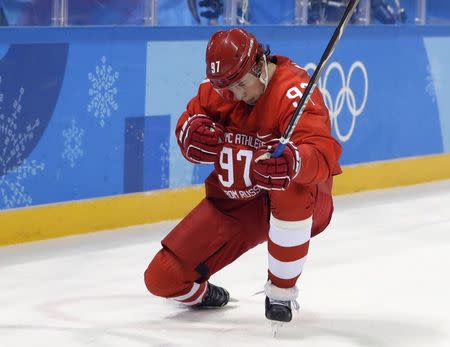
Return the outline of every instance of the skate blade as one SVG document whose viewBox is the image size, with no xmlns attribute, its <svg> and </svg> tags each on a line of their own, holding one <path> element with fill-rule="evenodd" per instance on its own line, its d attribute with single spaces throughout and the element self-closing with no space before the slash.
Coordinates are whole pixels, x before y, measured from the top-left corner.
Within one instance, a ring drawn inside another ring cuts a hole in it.
<svg viewBox="0 0 450 347">
<path fill-rule="evenodd" d="M 283 326 L 284 323 L 283 322 L 275 321 L 271 321 L 271 328 L 272 334 L 274 338 L 277 337 L 278 333 L 279 333 L 279 329 Z"/>
</svg>

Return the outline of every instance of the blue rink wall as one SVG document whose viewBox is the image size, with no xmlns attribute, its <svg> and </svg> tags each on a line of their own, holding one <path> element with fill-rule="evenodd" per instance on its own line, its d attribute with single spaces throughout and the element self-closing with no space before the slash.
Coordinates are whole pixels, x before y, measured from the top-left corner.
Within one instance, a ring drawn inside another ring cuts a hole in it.
<svg viewBox="0 0 450 347">
<path fill-rule="evenodd" d="M 1 28 L 0 36 L 0 236 L 5 228 L 21 230 L 24 226 L 12 226 L 17 214 L 27 210 L 36 211 L 35 223 L 48 214 L 34 208 L 52 204 L 52 214 L 47 217 L 53 219 L 59 205 L 88 202 L 100 198 L 125 198 L 127 203 L 151 194 L 154 201 L 174 192 L 170 189 L 187 189 L 201 183 L 211 170 L 210 166 L 190 165 L 181 157 L 173 131 L 178 117 L 204 77 L 204 57 L 206 42 L 215 28 L 80 27 L 76 28 Z M 331 113 L 333 132 L 344 147 L 341 163 L 350 170 L 419 158 L 432 158 L 433 164 L 420 161 L 419 166 L 428 166 L 431 170 L 416 181 L 450 178 L 450 27 L 369 26 L 348 28 L 323 74 L 319 84 Z M 270 45 L 273 53 L 289 56 L 312 72 L 332 33 L 333 27 L 249 27 L 261 41 Z M 101 224 L 95 209 L 82 212 L 96 220 L 95 226 L 87 219 L 83 231 L 136 223 L 135 219 L 128 220 L 125 211 L 119 223 Z M 178 217 L 179 214 L 148 212 L 150 208 L 144 201 L 139 213 L 146 222 L 145 214 L 156 214 L 155 220 Z M 345 192 L 365 189 L 354 184 L 356 176 L 350 175 Z M 113 214 L 118 207 L 109 201 L 104 202 Z M 45 231 L 41 229 L 34 238 L 46 238 Z M 397 177 L 394 185 L 408 183 Z M 157 203 L 157 211 L 170 207 Z M 54 224 L 55 228 L 65 229 L 66 224 Z M 396 167 L 392 167 L 393 173 L 400 173 Z"/>
</svg>

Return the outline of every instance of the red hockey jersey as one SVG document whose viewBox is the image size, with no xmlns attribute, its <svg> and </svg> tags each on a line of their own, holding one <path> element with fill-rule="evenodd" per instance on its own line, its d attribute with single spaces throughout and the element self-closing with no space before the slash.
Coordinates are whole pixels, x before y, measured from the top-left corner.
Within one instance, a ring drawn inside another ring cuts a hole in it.
<svg viewBox="0 0 450 347">
<path fill-rule="evenodd" d="M 213 175 L 217 180 L 218 185 L 230 199 L 249 199 L 259 194 L 260 189 L 251 183 L 250 164 L 254 150 L 259 147 L 262 143 L 282 136 L 309 81 L 309 77 L 306 71 L 284 56 L 272 56 L 271 60 L 277 67 L 269 82 L 265 92 L 253 107 L 241 101 L 226 101 L 212 86 L 208 80 L 203 81 L 200 86 L 197 95 L 188 102 L 186 111 L 181 115 L 176 128 L 176 134 L 178 139 L 182 125 L 188 117 L 197 114 L 208 115 L 215 122 L 224 126 L 226 130 L 224 147 L 217 161 Z M 338 161 L 341 154 L 341 145 L 332 137 L 330 119 L 320 91 L 316 88 L 301 117 L 290 139 L 298 146 L 301 158 L 301 170 L 294 182 L 305 185 L 321 184 L 321 190 L 328 186 L 332 176 L 341 173 Z"/>
</svg>

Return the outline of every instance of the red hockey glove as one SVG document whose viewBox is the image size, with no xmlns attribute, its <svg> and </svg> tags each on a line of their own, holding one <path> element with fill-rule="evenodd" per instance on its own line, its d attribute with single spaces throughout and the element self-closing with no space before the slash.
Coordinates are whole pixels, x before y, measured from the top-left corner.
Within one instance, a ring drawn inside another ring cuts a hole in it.
<svg viewBox="0 0 450 347">
<path fill-rule="evenodd" d="M 251 171 L 253 175 L 253 182 L 262 189 L 271 190 L 286 190 L 292 180 L 298 175 L 301 165 L 301 159 L 297 148 L 294 143 L 290 142 L 287 144 L 283 153 L 279 158 L 273 158 L 273 157 L 266 159 L 268 153 L 272 153 L 278 144 L 278 140 L 272 140 L 257 150 L 254 154 Z"/>
<path fill-rule="evenodd" d="M 222 126 L 213 122 L 207 115 L 197 114 L 188 118 L 183 125 L 179 135 L 179 143 L 185 157 L 190 161 L 196 163 L 215 163 L 218 154 L 221 150 L 224 142 L 224 130 Z"/>
</svg>

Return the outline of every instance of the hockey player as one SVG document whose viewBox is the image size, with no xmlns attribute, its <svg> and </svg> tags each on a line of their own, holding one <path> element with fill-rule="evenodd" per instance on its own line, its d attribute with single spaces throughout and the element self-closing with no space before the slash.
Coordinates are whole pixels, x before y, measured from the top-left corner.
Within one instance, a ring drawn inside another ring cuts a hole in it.
<svg viewBox="0 0 450 347">
<path fill-rule="evenodd" d="M 216 32 L 209 41 L 206 54 L 206 78 L 200 85 L 197 95 L 190 100 L 176 127 L 178 143 L 185 158 L 194 163 L 211 163 L 216 168 L 205 181 L 206 196 L 162 241 L 162 248 L 153 259 L 145 272 L 145 283 L 150 293 L 196 307 L 219 307 L 227 304 L 229 297 L 227 290 L 207 282 L 210 276 L 235 260 L 245 252 L 263 242 L 268 240 L 268 279 L 265 285 L 265 313 L 267 318 L 274 321 L 289 322 L 292 318 L 291 306 L 298 296 L 297 283 L 307 256 L 310 238 L 324 230 L 330 221 L 333 210 L 331 191 L 333 176 L 341 172 L 338 162 L 342 148 L 332 136 L 329 116 L 320 91 L 316 88 L 282 156 L 267 159 L 267 153 L 271 153 L 285 129 L 310 78 L 306 71 L 284 56 L 270 55 L 270 50 L 263 47 L 251 33 L 239 28 Z"/>
</svg>

